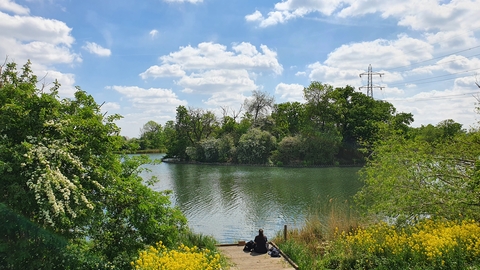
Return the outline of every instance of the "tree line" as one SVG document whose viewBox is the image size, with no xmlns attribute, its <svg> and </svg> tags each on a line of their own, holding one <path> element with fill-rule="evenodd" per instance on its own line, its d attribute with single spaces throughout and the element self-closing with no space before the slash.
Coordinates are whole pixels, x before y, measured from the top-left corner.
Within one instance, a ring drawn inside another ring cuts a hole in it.
<svg viewBox="0 0 480 270">
<path fill-rule="evenodd" d="M 181 106 L 176 107 L 176 120 L 169 121 L 163 126 L 153 121 L 146 123 L 141 130 L 140 138 L 125 140 L 124 149 L 160 149 L 166 152 L 168 157 L 173 157 L 185 161 L 210 162 L 223 162 L 245 164 L 263 164 L 303 166 L 322 165 L 363 164 L 371 151 L 371 147 L 375 141 L 379 139 L 379 132 L 382 125 L 389 125 L 395 130 L 406 131 L 413 120 L 413 115 L 409 113 L 397 112 L 393 105 L 385 101 L 375 100 L 349 86 L 335 88 L 330 85 L 315 81 L 303 90 L 304 102 L 288 102 L 275 104 L 273 96 L 258 90 L 253 91 L 252 96 L 239 105 L 240 109 L 236 111 L 222 106 L 222 117 L 217 117 L 211 110 Z"/>
</svg>

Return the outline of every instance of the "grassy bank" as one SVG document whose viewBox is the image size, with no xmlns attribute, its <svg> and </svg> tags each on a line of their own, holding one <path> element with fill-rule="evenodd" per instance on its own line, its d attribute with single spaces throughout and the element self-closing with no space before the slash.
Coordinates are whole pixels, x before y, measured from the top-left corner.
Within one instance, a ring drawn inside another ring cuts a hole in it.
<svg viewBox="0 0 480 270">
<path fill-rule="evenodd" d="M 361 222 L 354 211 L 345 209 L 345 205 L 332 205 L 330 212 L 325 215 L 314 214 L 310 216 L 304 227 L 299 229 L 288 232 L 287 240 L 283 239 L 283 234 L 278 234 L 274 240 L 285 253 L 298 264 L 300 269 L 480 269 L 480 224 L 472 220 L 451 221 L 443 220 L 425 220 L 407 225 L 389 225 L 383 222 Z"/>
</svg>

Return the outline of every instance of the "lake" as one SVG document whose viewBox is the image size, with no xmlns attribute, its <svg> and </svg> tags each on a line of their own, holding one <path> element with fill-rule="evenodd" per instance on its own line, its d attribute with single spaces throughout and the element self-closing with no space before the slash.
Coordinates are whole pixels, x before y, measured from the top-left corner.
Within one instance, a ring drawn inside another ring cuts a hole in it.
<svg viewBox="0 0 480 270">
<path fill-rule="evenodd" d="M 359 167 L 298 168 L 206 165 L 160 163 L 156 165 L 146 165 L 152 172 L 146 172 L 141 175 L 147 177 L 154 175 L 158 177 L 160 181 L 151 188 L 158 191 L 173 190 L 171 200 L 174 205 L 180 208 L 187 218 L 189 227 L 195 232 L 213 236 L 219 243 L 234 243 L 239 240 L 251 240 L 257 234 L 259 228 L 263 228 L 267 236 L 271 238 L 286 225 L 290 228 L 301 227 L 305 222 L 305 218 L 311 213 L 328 208 L 329 201 L 341 202 L 350 201 L 352 196 L 359 190 L 362 185 L 358 178 Z M 161 158 L 163 154 L 151 154 L 150 158 Z"/>
</svg>

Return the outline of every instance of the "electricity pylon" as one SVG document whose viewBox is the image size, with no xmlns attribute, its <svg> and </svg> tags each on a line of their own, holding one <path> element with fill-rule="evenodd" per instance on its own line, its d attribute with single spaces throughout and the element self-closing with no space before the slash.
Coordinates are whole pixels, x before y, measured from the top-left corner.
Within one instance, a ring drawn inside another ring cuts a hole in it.
<svg viewBox="0 0 480 270">
<path fill-rule="evenodd" d="M 367 90 L 367 96 L 369 96 L 373 98 L 373 88 L 380 88 L 381 91 L 384 87 L 380 86 L 373 85 L 373 75 L 379 75 L 381 78 L 384 73 L 372 72 L 372 68 L 371 63 L 368 68 L 368 72 L 359 74 L 360 77 L 362 77 L 362 75 L 367 75 L 368 80 L 367 81 L 367 85 L 359 88 L 360 90 L 364 88 L 368 89 Z"/>
</svg>

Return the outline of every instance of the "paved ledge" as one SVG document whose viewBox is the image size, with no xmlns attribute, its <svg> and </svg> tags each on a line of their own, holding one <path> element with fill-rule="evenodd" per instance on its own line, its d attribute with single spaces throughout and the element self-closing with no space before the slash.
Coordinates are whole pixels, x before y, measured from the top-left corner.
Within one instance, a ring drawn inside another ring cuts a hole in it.
<svg viewBox="0 0 480 270">
<path fill-rule="evenodd" d="M 299 268 L 281 251 L 281 257 L 272 257 L 267 254 L 261 254 L 253 252 L 247 252 L 243 251 L 244 243 L 238 243 L 240 244 L 222 245 L 218 246 L 219 251 L 226 257 L 229 259 L 230 265 L 230 269 L 235 270 L 259 269 L 266 270 L 282 270 L 289 269 L 294 270 Z M 276 246 L 273 242 L 270 244 Z"/>
</svg>

